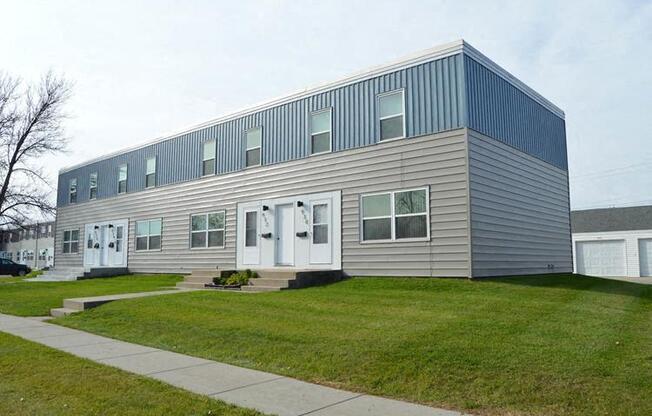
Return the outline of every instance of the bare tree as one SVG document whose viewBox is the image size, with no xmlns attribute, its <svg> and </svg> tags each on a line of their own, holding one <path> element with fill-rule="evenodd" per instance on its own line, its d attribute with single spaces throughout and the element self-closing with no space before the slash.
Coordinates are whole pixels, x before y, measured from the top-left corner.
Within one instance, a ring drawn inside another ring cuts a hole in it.
<svg viewBox="0 0 652 416">
<path fill-rule="evenodd" d="M 65 115 L 63 108 L 71 93 L 71 84 L 49 71 L 38 84 L 24 87 L 21 81 L 6 74 L 0 73 L 0 178 L 1 182 L 0 195 L 0 227 L 24 224 L 35 216 L 51 216 L 55 209 L 51 199 L 53 188 L 44 175 L 41 159 L 46 155 L 64 151 L 67 142 L 62 125 Z"/>
</svg>

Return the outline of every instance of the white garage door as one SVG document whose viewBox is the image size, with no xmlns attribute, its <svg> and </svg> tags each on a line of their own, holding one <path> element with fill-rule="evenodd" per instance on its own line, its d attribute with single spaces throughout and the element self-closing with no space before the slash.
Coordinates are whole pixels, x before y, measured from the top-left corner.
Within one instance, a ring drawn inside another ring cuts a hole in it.
<svg viewBox="0 0 652 416">
<path fill-rule="evenodd" d="M 577 260 L 577 271 L 581 274 L 596 276 L 626 276 L 625 257 L 625 242 L 621 240 L 611 241 L 587 241 L 577 242 L 576 248 Z"/>
<path fill-rule="evenodd" d="M 652 276 L 652 239 L 641 239 L 639 242 L 640 275 L 642 276 L 648 277 Z"/>
</svg>

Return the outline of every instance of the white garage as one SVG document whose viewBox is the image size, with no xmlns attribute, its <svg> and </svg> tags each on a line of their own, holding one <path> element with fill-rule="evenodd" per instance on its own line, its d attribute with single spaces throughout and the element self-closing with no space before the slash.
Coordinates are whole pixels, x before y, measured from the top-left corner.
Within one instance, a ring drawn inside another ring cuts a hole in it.
<svg viewBox="0 0 652 416">
<path fill-rule="evenodd" d="M 640 277 L 652 279 L 652 206 L 597 209 L 571 212 L 571 222 L 574 258 L 574 269 L 576 273 L 594 276 L 615 277 Z"/>
<path fill-rule="evenodd" d="M 599 241 L 580 241 L 576 242 L 576 254 L 577 272 L 581 274 L 597 276 L 626 276 L 626 261 L 625 240 L 601 240 Z"/>
</svg>

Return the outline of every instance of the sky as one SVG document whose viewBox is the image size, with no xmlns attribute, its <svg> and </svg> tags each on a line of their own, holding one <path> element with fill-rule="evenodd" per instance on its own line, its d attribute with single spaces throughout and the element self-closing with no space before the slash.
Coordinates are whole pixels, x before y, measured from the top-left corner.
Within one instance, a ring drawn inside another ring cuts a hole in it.
<svg viewBox="0 0 652 416">
<path fill-rule="evenodd" d="M 59 169 L 94 157 L 170 134 L 225 114 L 396 59 L 408 54 L 462 38 L 565 111 L 566 118 L 572 209 L 652 204 L 652 1 L 384 1 L 298 1 L 64 1 L 0 0 L 2 52 L 0 56 L 0 70 L 31 83 L 50 69 L 74 82 L 74 95 L 68 104 L 66 126 L 69 144 L 67 153 L 41 159 L 54 185 Z"/>
</svg>

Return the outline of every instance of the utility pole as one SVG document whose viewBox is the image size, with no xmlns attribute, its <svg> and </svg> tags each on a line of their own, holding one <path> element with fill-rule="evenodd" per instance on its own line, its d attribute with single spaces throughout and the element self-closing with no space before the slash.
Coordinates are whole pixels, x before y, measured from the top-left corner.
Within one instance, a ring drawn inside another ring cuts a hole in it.
<svg viewBox="0 0 652 416">
<path fill-rule="evenodd" d="M 36 239 L 35 246 L 34 265 L 34 269 L 38 269 L 39 251 L 38 247 L 39 235 L 40 230 L 38 220 L 36 223 Z"/>
</svg>

